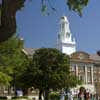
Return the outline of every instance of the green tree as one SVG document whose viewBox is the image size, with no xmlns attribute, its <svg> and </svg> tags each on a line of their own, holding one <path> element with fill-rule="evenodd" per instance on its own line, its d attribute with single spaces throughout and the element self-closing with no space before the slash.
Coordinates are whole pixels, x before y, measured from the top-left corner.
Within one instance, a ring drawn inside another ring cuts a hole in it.
<svg viewBox="0 0 100 100">
<path fill-rule="evenodd" d="M 70 80 L 73 79 L 74 78 L 69 79 L 71 77 L 69 63 L 69 56 L 66 55 L 61 53 L 61 52 L 56 49 L 50 48 L 42 48 L 37 50 L 36 50 L 34 54 L 33 55 L 33 59 L 30 65 L 27 69 L 23 74 L 21 78 L 22 80 L 20 81 L 26 82 L 27 86 L 32 87 L 30 86 L 34 86 L 34 87 L 39 89 L 39 99 L 41 100 L 41 95 L 44 93 L 45 94 L 44 97 L 45 100 L 49 100 L 48 99 L 49 90 L 51 89 L 55 90 L 60 89 L 67 87 L 71 87 L 76 85 L 77 84 L 75 76 L 74 79 L 75 80 Z M 23 77 L 25 78 L 22 78 Z"/>
<path fill-rule="evenodd" d="M 12 78 L 5 73 L 3 71 L 2 73 L 0 69 L 0 86 L 8 86 L 10 81 L 11 81 Z"/>
<path fill-rule="evenodd" d="M 26 55 L 24 54 L 22 50 L 23 50 L 23 41 L 17 38 L 17 37 L 13 37 L 11 38 L 7 41 L 4 42 L 0 44 L 0 72 L 1 72 L 0 74 L 4 74 L 1 76 L 1 79 L 3 78 L 2 77 L 6 77 L 4 78 L 3 79 L 7 80 L 11 80 L 7 83 L 11 82 L 9 83 L 14 86 L 16 90 L 17 86 L 17 84 L 19 84 L 17 80 L 17 78 L 20 74 L 26 67 L 28 63 L 28 59 Z M 9 79 L 11 78 L 12 80 Z"/>
<path fill-rule="evenodd" d="M 0 0 L 3 2 L 1 3 L 0 1 L 0 42 L 7 40 L 12 36 L 13 36 L 14 33 L 16 33 L 16 12 L 21 9 L 24 5 L 24 2 L 27 0 Z M 68 5 L 69 9 L 74 11 L 77 12 L 81 17 L 82 13 L 82 9 L 88 4 L 88 0 L 66 0 L 66 5 Z M 51 5 L 52 0 L 41 0 L 42 9 L 41 7 L 42 12 L 46 12 L 47 8 L 48 7 L 49 7 L 53 10 L 56 11 L 56 8 L 53 7 L 53 5 Z M 30 1 L 32 0 L 28 0 Z M 48 5 L 50 6 L 47 6 Z"/>
</svg>

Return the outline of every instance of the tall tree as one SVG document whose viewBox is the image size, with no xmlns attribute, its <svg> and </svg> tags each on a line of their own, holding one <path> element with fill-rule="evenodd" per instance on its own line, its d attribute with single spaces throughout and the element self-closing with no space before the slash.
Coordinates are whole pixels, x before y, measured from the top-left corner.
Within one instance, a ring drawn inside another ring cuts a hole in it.
<svg viewBox="0 0 100 100">
<path fill-rule="evenodd" d="M 39 89 L 39 99 L 41 100 L 41 95 L 44 93 L 45 94 L 44 97 L 45 100 L 49 100 L 48 99 L 49 90 L 51 89 L 55 90 L 60 89 L 67 87 L 71 87 L 76 85 L 77 83 L 75 82 L 76 78 L 74 76 L 74 83 L 73 80 L 69 79 L 71 77 L 69 64 L 69 56 L 66 55 L 61 53 L 61 52 L 56 49 L 50 48 L 42 48 L 37 50 L 36 50 L 34 54 L 33 55 L 33 59 L 30 65 L 27 69 L 23 74 L 23 75 L 21 76 L 26 78 L 21 78 L 22 80 L 20 81 L 26 82 L 27 86 L 34 86 L 34 87 Z"/>
<path fill-rule="evenodd" d="M 0 0 L 0 42 L 7 40 L 15 33 L 16 33 L 16 12 L 21 9 L 24 5 L 24 2 L 27 0 Z M 75 10 L 73 11 L 78 12 L 78 13 L 81 17 L 82 13 L 82 9 L 88 4 L 88 0 L 66 0 L 66 2 L 65 2 L 68 6 L 70 10 Z M 50 2 L 52 2 L 52 0 L 41 0 L 42 9 L 41 7 L 42 12 L 46 12 L 47 7 L 49 7 L 53 10 L 55 11 L 57 9 L 52 6 Z M 48 5 L 50 6 L 47 6 Z"/>
<path fill-rule="evenodd" d="M 15 87 L 16 87 L 18 83 L 17 80 L 16 82 L 17 78 L 21 72 L 22 71 L 27 67 L 25 67 L 28 63 L 28 59 L 25 54 L 24 54 L 22 50 L 23 48 L 23 41 L 19 39 L 17 37 L 13 37 L 11 38 L 7 41 L 4 42 L 0 44 L 0 72 L 1 72 L 0 74 L 4 73 L 3 74 L 2 78 L 3 77 L 5 76 L 6 77 L 2 79 L 9 79 L 10 76 L 12 79 L 10 82 L 12 86 L 13 85 Z"/>
</svg>

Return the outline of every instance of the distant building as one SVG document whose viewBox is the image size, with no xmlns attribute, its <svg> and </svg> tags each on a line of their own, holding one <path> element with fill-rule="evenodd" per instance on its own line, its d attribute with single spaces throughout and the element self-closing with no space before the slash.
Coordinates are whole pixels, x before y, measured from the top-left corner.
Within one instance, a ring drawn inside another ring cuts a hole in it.
<svg viewBox="0 0 100 100">
<path fill-rule="evenodd" d="M 95 93 L 93 94 L 97 93 L 100 97 L 100 56 L 96 54 L 89 54 L 85 52 L 79 51 L 80 52 L 76 52 L 72 54 L 71 53 L 70 59 L 71 57 L 70 67 L 71 65 L 71 70 L 72 74 L 76 75 L 81 81 L 82 79 L 83 85 L 90 93 Z"/>
<path fill-rule="evenodd" d="M 69 22 L 66 16 L 62 16 L 60 20 L 60 31 L 58 35 L 58 41 L 57 45 L 58 43 L 57 47 L 61 52 L 66 54 L 70 56 L 71 60 L 70 64 L 71 72 L 75 75 L 81 80 L 82 80 L 83 84 L 83 86 L 91 92 L 98 92 L 96 93 L 100 94 L 100 87 L 99 83 L 100 81 L 99 75 L 100 77 L 99 73 L 100 75 L 100 56 L 96 54 L 93 55 L 92 53 L 92 55 L 87 53 L 83 51 L 80 52 L 76 51 L 76 45 L 75 38 L 73 38 L 69 27 Z"/>
<path fill-rule="evenodd" d="M 70 56 L 70 69 L 72 73 L 73 74 L 77 76 L 83 83 L 82 87 L 83 86 L 91 93 L 95 93 L 93 94 L 97 93 L 100 97 L 100 57 L 97 53 L 95 54 L 89 54 L 83 51 L 76 51 L 76 43 L 74 38 L 72 38 L 72 35 L 69 27 L 69 23 L 67 18 L 68 17 L 65 16 L 61 17 L 60 22 L 60 31 L 58 35 L 58 38 L 57 49 L 61 51 L 61 52 L 66 54 Z M 31 56 L 35 51 L 37 49 L 27 48 L 23 50 L 25 51 L 23 52 L 26 52 L 31 58 Z"/>
</svg>

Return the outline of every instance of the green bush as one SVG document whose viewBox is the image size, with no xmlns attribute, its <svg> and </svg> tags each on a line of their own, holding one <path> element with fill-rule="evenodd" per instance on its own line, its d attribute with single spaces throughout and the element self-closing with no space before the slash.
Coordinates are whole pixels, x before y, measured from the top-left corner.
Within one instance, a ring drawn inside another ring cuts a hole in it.
<svg viewBox="0 0 100 100">
<path fill-rule="evenodd" d="M 0 96 L 0 100 L 7 100 L 7 97 L 5 96 Z"/>
<path fill-rule="evenodd" d="M 28 97 L 26 96 L 20 96 L 22 97 L 14 96 L 16 97 L 12 97 L 12 99 L 22 99 L 20 98 L 28 99 Z"/>
<path fill-rule="evenodd" d="M 59 93 L 55 92 L 49 94 L 49 99 L 52 100 L 60 100 L 60 96 Z"/>
</svg>

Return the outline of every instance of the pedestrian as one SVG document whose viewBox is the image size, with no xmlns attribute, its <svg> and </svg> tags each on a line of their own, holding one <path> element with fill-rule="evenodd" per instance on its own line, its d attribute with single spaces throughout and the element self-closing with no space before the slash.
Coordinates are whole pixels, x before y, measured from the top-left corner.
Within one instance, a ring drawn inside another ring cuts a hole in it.
<svg viewBox="0 0 100 100">
<path fill-rule="evenodd" d="M 78 99 L 81 100 L 85 100 L 84 97 L 85 88 L 84 87 L 80 87 L 80 89 L 78 95 Z"/>
<path fill-rule="evenodd" d="M 63 89 L 60 93 L 60 100 L 65 100 L 65 91 Z"/>
<path fill-rule="evenodd" d="M 83 92 L 79 92 L 78 97 L 79 100 L 84 100 L 84 93 Z"/>
<path fill-rule="evenodd" d="M 90 100 L 90 93 L 89 92 L 85 90 L 84 93 L 84 100 Z"/>
<path fill-rule="evenodd" d="M 73 96 L 71 91 L 70 90 L 69 100 L 73 100 Z"/>
</svg>

